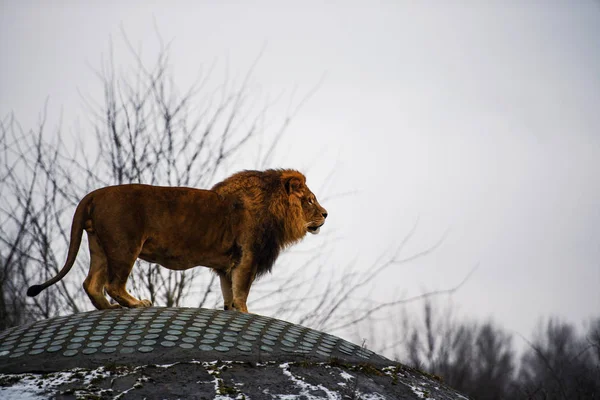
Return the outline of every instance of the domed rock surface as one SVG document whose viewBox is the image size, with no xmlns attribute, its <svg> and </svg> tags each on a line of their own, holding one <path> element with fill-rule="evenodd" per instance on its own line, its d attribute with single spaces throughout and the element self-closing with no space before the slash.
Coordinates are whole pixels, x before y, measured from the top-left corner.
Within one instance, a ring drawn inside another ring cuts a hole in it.
<svg viewBox="0 0 600 400">
<path fill-rule="evenodd" d="M 134 398 L 230 398 L 234 399 L 309 398 L 339 399 L 348 398 L 382 399 L 455 398 L 463 397 L 438 381 L 335 336 L 272 318 L 239 312 L 191 308 L 146 308 L 95 311 L 45 320 L 0 332 L 0 397 L 13 397 L 26 393 L 56 398 L 99 397 L 112 398 L 120 394 Z"/>
</svg>

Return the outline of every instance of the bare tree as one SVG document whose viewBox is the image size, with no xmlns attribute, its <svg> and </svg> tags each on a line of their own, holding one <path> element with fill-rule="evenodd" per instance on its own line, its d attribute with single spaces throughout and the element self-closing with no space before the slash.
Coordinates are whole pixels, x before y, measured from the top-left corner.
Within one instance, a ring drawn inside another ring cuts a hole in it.
<svg viewBox="0 0 600 400">
<path fill-rule="evenodd" d="M 600 318 L 592 320 L 586 334 L 579 334 L 574 326 L 554 319 L 540 325 L 531 342 L 518 361 L 510 335 L 491 321 L 481 323 L 459 320 L 451 309 L 434 309 L 432 301 L 425 301 L 421 320 L 415 321 L 409 318 L 404 326 L 404 335 L 409 338 L 404 344 L 403 358 L 410 365 L 441 377 L 448 384 L 476 399 L 513 399 L 517 398 L 540 399 L 594 399 L 600 397 L 600 355 L 598 351 L 600 342 Z"/>
<path fill-rule="evenodd" d="M 475 375 L 472 388 L 470 392 L 475 398 L 482 399 L 503 399 L 513 397 L 514 389 L 515 353 L 512 346 L 512 339 L 510 335 L 498 327 L 489 320 L 478 328 L 475 344 L 476 355 L 471 366 Z"/>
<path fill-rule="evenodd" d="M 519 385 L 523 394 L 532 399 L 589 399 L 600 398 L 600 363 L 597 351 L 597 335 L 600 324 L 600 319 L 594 320 L 587 335 L 580 336 L 573 325 L 551 318 L 546 324 L 541 324 L 533 341 L 529 343 L 529 347 L 523 355 L 521 368 Z"/>
<path fill-rule="evenodd" d="M 600 376 L 600 317 L 599 317 L 592 320 L 589 327 L 585 340 L 589 344 L 591 353 L 594 354 L 590 357 L 592 358 L 592 363 L 596 363 L 596 369 L 599 373 L 598 376 Z"/>
<path fill-rule="evenodd" d="M 2 243 L 0 254 L 0 330 L 26 322 L 25 303 L 19 292 L 21 288 L 19 270 L 23 267 L 20 255 L 27 246 L 24 230 L 29 216 L 27 210 L 20 210 L 13 204 L 2 202 L 0 210 L 0 236 Z M 0 171 L 0 199 L 4 199 L 14 179 L 16 161 L 9 161 L 10 153 L 15 144 L 20 142 L 21 137 L 11 137 L 5 127 L 7 121 L 2 121 L 0 132 L 0 148 L 2 165 Z"/>
<path fill-rule="evenodd" d="M 450 309 L 435 313 L 432 302 L 428 300 L 424 303 L 423 320 L 409 328 L 408 336 L 409 340 L 406 345 L 406 356 L 410 365 L 441 377 L 451 386 L 477 399 L 513 399 L 514 387 L 515 356 L 510 336 L 490 321 L 480 324 L 468 321 L 459 322 Z"/>
</svg>

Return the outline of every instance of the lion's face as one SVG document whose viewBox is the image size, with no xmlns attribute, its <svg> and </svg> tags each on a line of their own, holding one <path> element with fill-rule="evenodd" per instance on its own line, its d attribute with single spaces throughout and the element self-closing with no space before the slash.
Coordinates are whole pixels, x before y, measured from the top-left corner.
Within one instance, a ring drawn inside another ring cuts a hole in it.
<svg viewBox="0 0 600 400">
<path fill-rule="evenodd" d="M 288 177 L 284 177 L 285 187 L 290 199 L 290 203 L 295 210 L 294 214 L 301 218 L 300 223 L 297 227 L 299 230 L 296 240 L 302 237 L 307 232 L 314 234 L 318 234 L 328 215 L 327 210 L 322 207 L 318 202 L 315 196 L 312 192 L 306 185 L 304 176 L 296 171 L 291 171 Z"/>
<path fill-rule="evenodd" d="M 302 207 L 304 214 L 306 223 L 307 231 L 313 234 L 318 234 L 320 230 L 320 227 L 324 224 L 328 214 L 326 209 L 323 208 L 318 202 L 315 195 L 306 187 L 305 194 L 302 198 Z"/>
</svg>

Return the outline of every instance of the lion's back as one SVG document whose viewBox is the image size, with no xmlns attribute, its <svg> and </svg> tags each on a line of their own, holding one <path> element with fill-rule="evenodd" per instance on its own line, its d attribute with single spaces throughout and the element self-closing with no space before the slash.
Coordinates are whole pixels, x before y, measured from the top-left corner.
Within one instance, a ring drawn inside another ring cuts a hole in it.
<svg viewBox="0 0 600 400">
<path fill-rule="evenodd" d="M 89 215 L 95 225 L 117 226 L 132 231 L 143 231 L 147 236 L 159 231 L 169 233 L 178 232 L 178 235 L 187 231 L 202 230 L 221 230 L 239 211 L 238 202 L 230 196 L 222 196 L 211 190 L 206 190 L 183 187 L 166 187 L 136 184 L 127 184 L 102 188 L 90 193 L 92 197 L 89 208 Z"/>
</svg>

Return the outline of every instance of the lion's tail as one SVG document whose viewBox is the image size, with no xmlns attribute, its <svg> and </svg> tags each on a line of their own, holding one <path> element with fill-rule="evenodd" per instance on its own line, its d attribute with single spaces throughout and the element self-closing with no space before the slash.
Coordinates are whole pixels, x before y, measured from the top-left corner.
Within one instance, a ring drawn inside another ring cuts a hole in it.
<svg viewBox="0 0 600 400">
<path fill-rule="evenodd" d="M 56 276 L 39 285 L 34 285 L 28 288 L 27 292 L 27 296 L 32 297 L 36 296 L 43 290 L 61 280 L 70 270 L 73 266 L 78 253 L 81 242 L 85 221 L 88 216 L 88 206 L 92 198 L 91 194 L 88 194 L 78 205 L 74 215 L 71 229 L 70 242 L 67 259 L 63 267 Z"/>
</svg>

